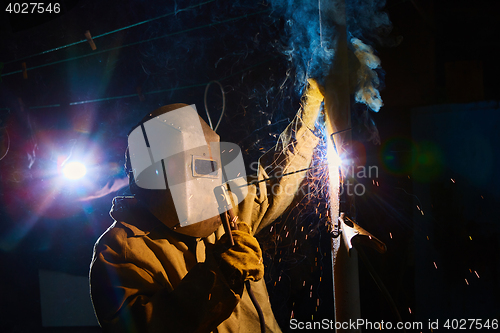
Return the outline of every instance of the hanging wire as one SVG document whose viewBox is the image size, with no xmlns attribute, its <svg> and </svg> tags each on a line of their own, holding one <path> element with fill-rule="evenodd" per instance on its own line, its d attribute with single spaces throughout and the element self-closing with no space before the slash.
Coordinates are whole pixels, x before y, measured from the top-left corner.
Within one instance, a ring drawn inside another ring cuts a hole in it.
<svg viewBox="0 0 500 333">
<path fill-rule="evenodd" d="M 240 16 L 222 21 L 212 23 L 201 26 L 188 29 L 145 40 L 140 41 L 131 43 L 117 47 L 95 52 L 85 55 L 74 57 L 53 62 L 37 66 L 26 68 L 26 70 L 31 70 L 49 66 L 70 61 L 84 58 L 116 50 L 123 48 L 140 44 L 180 34 L 214 26 L 221 24 L 230 22 L 271 11 L 269 8 L 265 10 Z M 18 70 L 8 73 L 2 74 L 1 77 L 5 76 L 20 73 L 24 70 Z"/>
<path fill-rule="evenodd" d="M 209 82 L 206 86 L 206 87 L 204 95 L 204 104 L 207 117 L 209 122 L 210 128 L 216 132 L 219 126 L 225 111 L 225 93 L 222 84 L 218 81 L 213 81 Z M 215 128 L 215 130 L 213 127 L 210 116 L 208 111 L 207 98 L 209 88 L 212 83 L 216 83 L 219 85 L 222 95 L 222 100 L 223 102 L 221 114 L 220 113 L 219 119 Z"/>
<path fill-rule="evenodd" d="M 180 9 L 176 9 L 175 11 L 150 19 L 140 22 L 121 28 L 105 33 L 92 37 L 94 40 L 98 38 L 112 34 L 121 31 L 134 27 L 147 23 L 163 18 L 173 15 L 175 15 L 181 12 L 193 9 L 201 6 L 216 1 L 214 0 L 209 0 L 204 2 L 184 8 Z M 67 48 L 76 45 L 87 42 L 87 39 L 82 39 L 82 40 L 75 42 L 62 46 L 51 49 L 35 54 L 23 57 L 23 58 L 16 59 L 3 63 L 7 64 L 27 59 L 41 55 L 47 54 L 51 52 Z"/>
<path fill-rule="evenodd" d="M 318 0 L 318 10 L 319 24 L 320 42 L 320 46 L 323 47 L 322 27 L 322 17 L 321 12 L 322 14 L 321 7 L 321 0 Z"/>
<path fill-rule="evenodd" d="M 49 105 L 39 106 L 29 107 L 29 109 L 36 109 L 45 108 L 60 107 L 60 104 L 55 104 L 53 105 Z"/>
<path fill-rule="evenodd" d="M 402 322 L 402 318 L 400 314 L 396 304 L 390 293 L 383 282 L 371 263 L 362 246 L 356 246 L 356 250 L 362 261 L 365 265 L 370 275 L 373 279 L 375 283 L 386 300 L 389 304 L 390 307 L 399 322 Z M 406 333 L 406 330 L 403 326 L 403 332 Z"/>
<path fill-rule="evenodd" d="M 74 102 L 69 103 L 70 106 L 99 102 L 101 102 L 126 98 L 136 97 L 139 95 L 136 93 L 133 94 L 125 95 L 109 97 L 90 100 Z M 143 93 L 145 95 L 155 94 L 180 90 L 185 89 L 196 88 L 205 86 L 209 83 L 203 83 L 201 84 L 197 84 L 186 86 L 165 89 L 147 92 Z M 275 56 L 236 72 L 218 80 L 222 81 L 261 65 L 266 63 L 278 57 Z M 60 107 L 60 104 L 54 104 L 50 105 L 38 106 L 29 107 L 29 109 L 38 109 L 45 108 Z M 10 108 L 0 108 L 0 110 L 10 110 Z"/>
</svg>

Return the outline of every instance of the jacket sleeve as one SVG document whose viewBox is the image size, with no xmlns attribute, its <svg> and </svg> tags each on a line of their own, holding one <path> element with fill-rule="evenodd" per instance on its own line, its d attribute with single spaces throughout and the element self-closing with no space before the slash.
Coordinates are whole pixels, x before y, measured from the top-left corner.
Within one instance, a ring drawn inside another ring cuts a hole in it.
<svg viewBox="0 0 500 333">
<path fill-rule="evenodd" d="M 320 102 L 315 104 L 311 102 L 308 107 L 300 110 L 293 120 L 281 134 L 276 145 L 259 159 L 257 178 L 253 181 L 254 185 L 248 186 L 248 194 L 245 200 L 241 202 L 237 208 L 237 214 L 243 221 L 252 221 L 252 228 L 255 234 L 272 223 L 276 219 L 290 206 L 306 174 L 305 171 L 294 173 L 293 172 L 309 168 L 314 150 L 320 140 L 312 133 L 320 106 Z M 292 173 L 292 174 L 281 177 L 282 175 Z"/>
<path fill-rule="evenodd" d="M 96 314 L 100 324 L 105 332 L 173 332 L 177 333 L 188 332 L 211 332 L 223 321 L 230 316 L 239 301 L 240 297 L 231 290 L 217 271 L 217 266 L 206 263 L 196 264 L 174 289 L 171 285 L 164 285 L 153 274 L 127 258 L 126 232 L 119 228 L 111 228 L 96 244 L 90 272 L 90 279 L 92 300 Z"/>
</svg>

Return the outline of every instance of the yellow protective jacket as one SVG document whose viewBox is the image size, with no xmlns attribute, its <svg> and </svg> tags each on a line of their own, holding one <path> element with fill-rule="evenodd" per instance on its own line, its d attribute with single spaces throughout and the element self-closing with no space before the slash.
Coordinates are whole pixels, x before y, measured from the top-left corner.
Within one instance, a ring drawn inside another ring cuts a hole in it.
<svg viewBox="0 0 500 333">
<path fill-rule="evenodd" d="M 96 242 L 90 273 L 91 295 L 96 315 L 105 332 L 170 332 L 174 333 L 191 332 L 261 332 L 258 316 L 245 288 L 241 296 L 229 288 L 217 266 L 209 260 L 205 261 L 206 255 L 210 255 L 210 246 L 225 233 L 222 227 L 205 239 L 194 238 L 173 232 L 159 221 L 131 197 L 114 198 L 111 214 L 115 222 Z M 249 186 L 248 195 L 235 209 L 240 221 L 244 221 L 251 226 L 254 234 L 271 224 L 291 203 L 306 172 L 300 172 L 284 177 L 265 181 Z M 281 135 L 276 147 L 261 157 L 257 176 L 259 180 L 307 168 L 310 164 L 313 151 L 319 140 L 307 127 L 313 128 L 315 122 L 306 123 L 298 115 Z M 251 282 L 253 291 L 265 315 L 266 332 L 281 332 L 272 312 L 264 279 L 257 282 Z"/>
</svg>

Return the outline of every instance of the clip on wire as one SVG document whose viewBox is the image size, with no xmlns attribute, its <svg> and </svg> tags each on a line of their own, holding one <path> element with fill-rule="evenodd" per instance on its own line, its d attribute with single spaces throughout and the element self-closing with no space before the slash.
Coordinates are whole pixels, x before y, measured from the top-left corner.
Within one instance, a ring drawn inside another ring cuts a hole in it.
<svg viewBox="0 0 500 333">
<path fill-rule="evenodd" d="M 28 78 L 27 71 L 27 69 L 26 62 L 23 62 L 22 64 L 22 68 L 23 78 L 26 79 Z"/>
<path fill-rule="evenodd" d="M 85 36 L 87 40 L 90 45 L 91 48 L 94 52 L 96 50 L 96 46 L 93 40 L 89 30 L 88 29 L 85 33 Z"/>
</svg>

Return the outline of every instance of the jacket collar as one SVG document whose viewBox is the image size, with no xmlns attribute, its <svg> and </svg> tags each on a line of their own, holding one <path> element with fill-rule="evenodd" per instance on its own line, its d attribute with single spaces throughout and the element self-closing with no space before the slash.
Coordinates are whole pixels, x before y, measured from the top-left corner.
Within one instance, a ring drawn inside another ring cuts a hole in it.
<svg viewBox="0 0 500 333">
<path fill-rule="evenodd" d="M 119 197 L 115 197 L 112 202 L 112 206 L 109 215 L 116 221 L 131 231 L 134 236 L 142 236 L 147 235 L 162 222 L 156 221 L 155 217 L 141 206 L 136 198 L 132 196 L 121 196 Z"/>
</svg>

